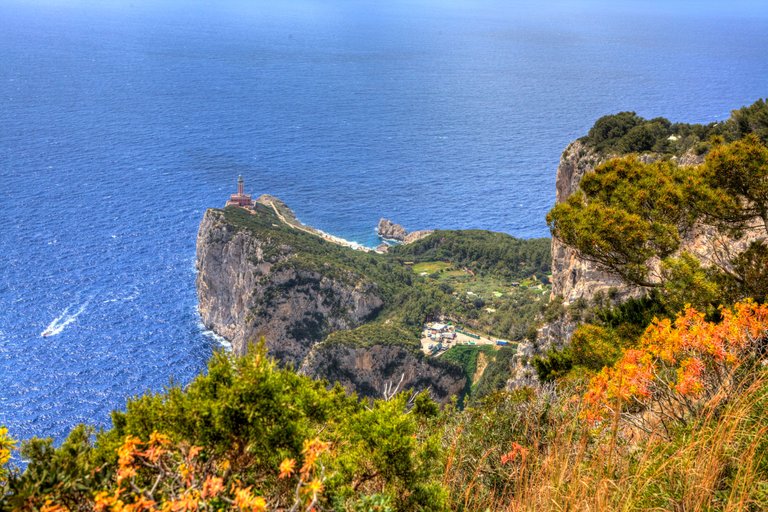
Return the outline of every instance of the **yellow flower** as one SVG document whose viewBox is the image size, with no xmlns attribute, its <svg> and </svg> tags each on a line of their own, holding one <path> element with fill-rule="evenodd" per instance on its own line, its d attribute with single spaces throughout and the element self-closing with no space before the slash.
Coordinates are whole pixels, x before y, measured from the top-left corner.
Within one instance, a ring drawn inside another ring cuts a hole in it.
<svg viewBox="0 0 768 512">
<path fill-rule="evenodd" d="M 234 504 L 242 511 L 253 512 L 263 512 L 267 511 L 265 499 L 259 496 L 254 496 L 250 494 L 250 487 L 245 489 L 240 489 L 235 492 Z"/>
<path fill-rule="evenodd" d="M 286 459 L 281 462 L 279 468 L 280 472 L 279 474 L 279 478 L 285 478 L 289 477 L 293 474 L 295 470 L 296 462 L 294 459 Z"/>
<path fill-rule="evenodd" d="M 314 479 L 308 483 L 305 489 L 307 493 L 316 496 L 322 492 L 324 488 L 323 484 L 319 479 Z"/>
</svg>

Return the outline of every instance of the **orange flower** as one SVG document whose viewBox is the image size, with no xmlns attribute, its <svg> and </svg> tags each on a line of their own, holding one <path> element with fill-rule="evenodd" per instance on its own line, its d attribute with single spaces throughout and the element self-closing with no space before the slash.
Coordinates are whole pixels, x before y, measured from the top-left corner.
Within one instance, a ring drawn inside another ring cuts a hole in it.
<svg viewBox="0 0 768 512">
<path fill-rule="evenodd" d="M 312 494 L 313 497 L 315 497 L 323 491 L 324 489 L 323 483 L 318 479 L 314 479 L 308 483 L 304 490 L 308 494 Z"/>
<path fill-rule="evenodd" d="M 136 456 L 140 453 L 139 449 L 142 443 L 139 438 L 130 435 L 126 437 L 124 442 L 118 450 L 118 466 L 124 467 L 133 464 Z"/>
<path fill-rule="evenodd" d="M 198 500 L 191 496 L 183 496 L 181 498 L 164 502 L 162 509 L 163 511 L 172 512 L 192 512 L 198 510 L 199 506 Z"/>
<path fill-rule="evenodd" d="M 288 458 L 282 461 L 279 467 L 280 472 L 278 477 L 282 479 L 289 477 L 294 473 L 296 464 L 296 460 Z"/>
<path fill-rule="evenodd" d="M 94 497 L 94 510 L 98 512 L 105 512 L 113 510 L 120 510 L 124 504 L 119 500 L 120 493 L 119 489 L 113 494 L 106 491 L 99 491 Z"/>
<path fill-rule="evenodd" d="M 700 359 L 696 358 L 690 358 L 682 361 L 681 366 L 677 371 L 678 376 L 676 390 L 683 395 L 698 396 L 703 392 L 704 388 L 701 378 L 704 371 L 704 365 Z"/>
<path fill-rule="evenodd" d="M 263 497 L 250 495 L 250 487 L 244 489 L 240 489 L 235 492 L 234 504 L 242 511 L 253 512 L 264 512 L 267 510 L 266 506 L 266 502 Z"/>
<path fill-rule="evenodd" d="M 203 484 L 202 495 L 203 498 L 212 498 L 217 496 L 224 488 L 223 478 L 218 477 L 208 476 Z"/>
<path fill-rule="evenodd" d="M 189 448 L 188 455 L 187 455 L 189 460 L 196 458 L 202 450 L 202 447 L 197 446 L 193 446 Z"/>
<path fill-rule="evenodd" d="M 61 505 L 55 504 L 51 499 L 47 499 L 45 503 L 40 510 L 42 512 L 69 512 L 68 508 Z"/>
<path fill-rule="evenodd" d="M 171 444 L 171 440 L 167 435 L 154 431 L 150 436 L 149 440 L 149 444 L 152 445 L 163 446 L 167 446 Z"/>
<path fill-rule="evenodd" d="M 307 479 L 310 473 L 314 468 L 316 462 L 319 456 L 330 449 L 331 443 L 321 441 L 317 438 L 310 440 L 305 440 L 303 444 L 302 454 L 304 455 L 304 462 L 300 470 L 300 472 L 302 479 Z"/>
<path fill-rule="evenodd" d="M 721 380 L 708 377 L 707 372 L 733 371 L 742 361 L 754 354 L 759 341 L 768 335 L 768 307 L 749 300 L 721 310 L 722 321 L 718 324 L 706 321 L 705 315 L 688 306 L 674 321 L 655 319 L 642 336 L 637 349 L 627 350 L 612 368 L 606 368 L 591 380 L 589 389 L 584 396 L 585 409 L 583 416 L 590 422 L 598 421 L 623 404 L 633 400 L 647 404 L 655 399 L 654 393 L 678 393 L 685 396 L 698 397 L 708 391 L 715 391 L 714 382 Z M 677 379 L 671 378 L 676 373 Z"/>
<path fill-rule="evenodd" d="M 507 464 L 513 462 L 520 456 L 521 462 L 525 460 L 530 450 L 515 442 L 513 442 L 511 446 L 511 450 L 505 454 L 501 455 L 501 464 Z"/>
</svg>

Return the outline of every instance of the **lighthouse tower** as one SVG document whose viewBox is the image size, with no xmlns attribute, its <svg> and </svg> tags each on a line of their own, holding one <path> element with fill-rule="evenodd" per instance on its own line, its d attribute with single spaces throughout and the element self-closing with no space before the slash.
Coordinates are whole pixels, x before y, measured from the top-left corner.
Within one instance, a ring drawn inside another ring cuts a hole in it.
<svg viewBox="0 0 768 512">
<path fill-rule="evenodd" d="M 237 193 L 231 195 L 229 200 L 227 201 L 226 206 L 231 206 L 248 207 L 252 206 L 253 202 L 250 194 L 245 194 L 244 189 L 244 181 L 242 175 L 239 175 L 237 182 Z"/>
</svg>

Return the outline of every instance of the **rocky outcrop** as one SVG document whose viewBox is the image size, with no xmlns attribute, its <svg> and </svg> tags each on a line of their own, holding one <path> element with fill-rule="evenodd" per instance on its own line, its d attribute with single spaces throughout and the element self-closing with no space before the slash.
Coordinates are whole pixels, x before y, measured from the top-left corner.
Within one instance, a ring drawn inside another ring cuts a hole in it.
<svg viewBox="0 0 768 512">
<path fill-rule="evenodd" d="M 454 395 L 461 395 L 465 388 L 467 378 L 460 368 L 422 355 L 402 346 L 385 344 L 368 346 L 359 346 L 324 342 L 314 346 L 301 368 L 300 372 L 313 377 L 341 383 L 347 390 L 356 392 L 361 396 L 381 398 L 387 385 L 394 389 L 399 385 L 399 390 L 410 389 L 417 391 L 428 390 L 434 399 L 441 402 L 446 402 Z"/>
<path fill-rule="evenodd" d="M 207 210 L 200 226 L 197 241 L 197 288 L 200 314 L 206 327 L 231 341 L 235 352 L 243 353 L 248 343 L 264 336 L 269 352 L 281 361 L 300 364 L 313 345 L 335 330 L 349 329 L 360 325 L 377 313 L 383 305 L 375 285 L 351 273 L 344 275 L 335 274 L 333 279 L 310 268 L 302 268 L 291 247 L 281 245 L 277 251 L 274 240 L 260 238 L 256 232 L 226 222 L 223 210 Z M 254 211 L 253 215 L 265 215 Z"/>
<path fill-rule="evenodd" d="M 579 299 L 590 300 L 597 294 L 610 292 L 615 301 L 620 302 L 632 296 L 643 294 L 644 290 L 627 284 L 616 275 L 603 271 L 597 264 L 583 259 L 572 249 L 553 236 L 552 243 L 552 297 L 561 296 L 564 304 L 568 305 Z M 583 176 L 614 156 L 599 153 L 579 139 L 570 144 L 562 154 L 556 176 L 556 203 L 561 203 L 577 190 Z M 712 239 L 712 230 L 702 226 L 696 230 L 683 242 L 681 250 L 692 252 L 704 261 L 711 260 L 722 244 L 722 240 Z M 689 152 L 678 158 L 672 157 L 681 165 L 686 166 L 699 165 L 703 160 L 702 156 Z M 648 153 L 640 156 L 641 161 L 650 162 L 658 159 L 659 155 Z"/>
<path fill-rule="evenodd" d="M 577 252 L 553 236 L 552 241 L 552 297 L 562 297 L 565 306 L 579 299 L 590 300 L 598 292 L 606 292 L 612 289 L 614 296 L 623 298 L 639 292 L 634 288 L 627 286 L 619 277 L 601 270 L 596 264 L 580 258 Z M 577 190 L 582 177 L 610 158 L 606 155 L 602 155 L 578 139 L 569 145 L 562 154 L 556 176 L 556 203 L 561 203 Z M 556 328 L 557 334 L 562 334 L 561 329 Z M 551 333 L 546 332 L 548 338 Z"/>
<path fill-rule="evenodd" d="M 379 222 L 376 229 L 377 233 L 381 238 L 403 242 L 407 233 L 406 229 L 402 226 L 382 217 Z"/>
<path fill-rule="evenodd" d="M 408 233 L 404 227 L 389 220 L 381 218 L 376 229 L 378 236 L 387 240 L 392 240 L 406 244 L 411 243 L 427 236 L 432 233 L 432 230 L 421 230 Z"/>
<path fill-rule="evenodd" d="M 579 300 L 591 302 L 599 292 L 619 303 L 630 297 L 644 295 L 648 290 L 628 284 L 614 274 L 604 271 L 598 264 L 581 258 L 576 251 L 553 237 L 552 242 L 552 298 L 561 297 L 565 307 Z M 742 238 L 736 239 L 725 236 L 712 227 L 700 223 L 681 242 L 680 252 L 690 252 L 706 265 L 726 265 L 734 255 L 746 248 L 750 242 L 760 235 L 758 231 L 747 232 Z M 569 145 L 561 156 L 556 178 L 556 202 L 561 203 L 577 190 L 582 177 L 615 155 L 600 154 L 578 139 Z M 544 349 L 554 344 L 567 343 L 576 325 L 565 314 L 559 319 L 546 325 L 538 332 L 537 343 L 539 349 Z M 693 166 L 703 163 L 704 156 L 689 152 L 677 157 L 672 157 L 680 166 Z M 650 261 L 651 279 L 658 279 L 659 261 Z M 641 161 L 650 162 L 659 159 L 660 155 L 648 153 L 640 156 Z"/>
<path fill-rule="evenodd" d="M 553 237 L 552 242 L 552 299 L 562 299 L 563 306 L 567 307 L 577 301 L 586 301 L 588 305 L 600 293 L 618 304 L 631 297 L 644 295 L 648 290 L 627 283 L 615 275 L 604 271 L 598 264 L 581 258 L 575 250 Z M 530 363 L 532 358 L 553 346 L 561 346 L 568 343 L 577 325 L 566 311 L 556 319 L 539 328 L 535 342 L 523 342 L 518 347 L 511 379 L 507 384 L 511 387 L 530 384 L 536 378 Z M 746 248 L 749 243 L 761 235 L 758 230 L 749 231 L 741 239 L 733 239 L 719 233 L 713 227 L 701 224 L 696 226 L 681 243 L 680 252 L 690 252 L 706 265 L 726 265 L 734 255 Z M 581 179 L 598 166 L 616 155 L 601 154 L 580 140 L 570 144 L 561 155 L 556 178 L 556 203 L 561 203 L 577 190 Z M 694 166 L 703 162 L 704 156 L 689 152 L 677 157 L 672 157 L 680 166 Z M 660 155 L 648 153 L 638 157 L 646 163 L 659 159 Z M 650 261 L 651 277 L 658 276 L 659 261 Z"/>
</svg>

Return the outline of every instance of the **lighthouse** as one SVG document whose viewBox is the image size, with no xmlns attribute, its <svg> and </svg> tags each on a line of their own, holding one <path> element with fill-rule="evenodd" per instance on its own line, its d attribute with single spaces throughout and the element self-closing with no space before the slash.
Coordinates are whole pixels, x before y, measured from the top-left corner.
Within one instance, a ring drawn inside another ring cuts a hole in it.
<svg viewBox="0 0 768 512">
<path fill-rule="evenodd" d="M 230 206 L 249 207 L 253 204 L 250 194 L 245 194 L 244 189 L 244 180 L 241 174 L 240 176 L 239 174 L 237 182 L 237 193 L 231 195 L 229 200 L 227 201 L 226 206 Z"/>
</svg>

